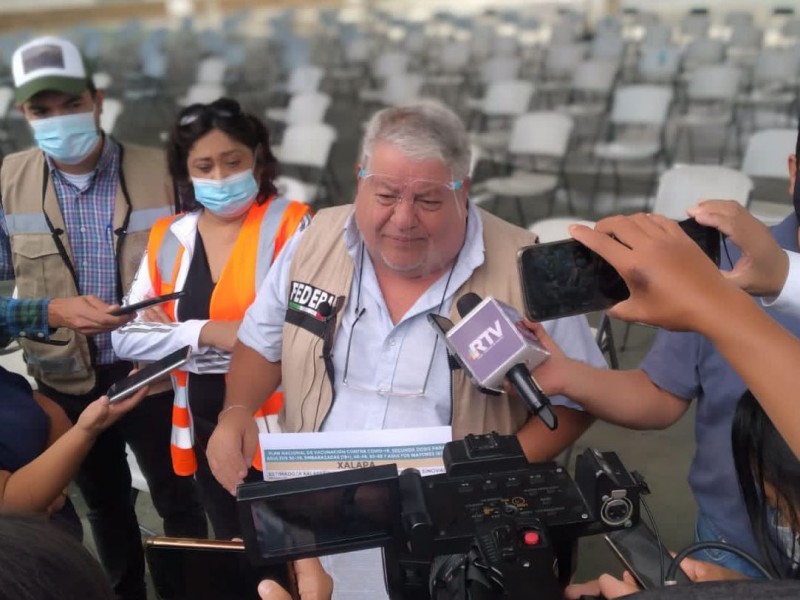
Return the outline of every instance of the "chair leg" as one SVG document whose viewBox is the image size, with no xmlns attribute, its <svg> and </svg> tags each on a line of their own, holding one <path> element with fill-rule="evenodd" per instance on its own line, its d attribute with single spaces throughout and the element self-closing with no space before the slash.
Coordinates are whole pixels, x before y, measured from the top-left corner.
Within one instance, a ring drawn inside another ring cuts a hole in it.
<svg viewBox="0 0 800 600">
<path fill-rule="evenodd" d="M 612 163 L 612 171 L 614 183 L 614 200 L 615 208 L 621 192 L 621 180 L 618 169 L 618 164 L 615 160 Z"/>
<path fill-rule="evenodd" d="M 565 177 L 563 188 L 566 195 L 568 211 L 570 215 L 575 215 L 575 211 L 571 189 L 567 183 Z"/>
<path fill-rule="evenodd" d="M 619 348 L 620 352 L 624 352 L 627 346 L 627 343 L 629 336 L 632 323 L 627 322 L 625 326 L 622 343 Z"/>
<path fill-rule="evenodd" d="M 619 370 L 619 361 L 612 328 L 610 318 L 604 311 L 597 332 L 597 337 L 596 341 L 602 352 L 607 353 L 609 358 L 609 364 L 612 369 Z"/>
<path fill-rule="evenodd" d="M 518 214 L 519 222 L 520 226 L 524 228 L 526 226 L 523 208 L 522 205 L 522 201 L 520 197 L 515 197 L 515 200 Z"/>
<path fill-rule="evenodd" d="M 590 198 L 590 208 L 589 206 L 590 215 L 592 218 L 596 217 L 596 199 L 597 193 L 599 186 L 602 173 L 603 166 L 605 162 L 604 160 L 600 160 L 593 180 L 591 193 Z"/>
</svg>

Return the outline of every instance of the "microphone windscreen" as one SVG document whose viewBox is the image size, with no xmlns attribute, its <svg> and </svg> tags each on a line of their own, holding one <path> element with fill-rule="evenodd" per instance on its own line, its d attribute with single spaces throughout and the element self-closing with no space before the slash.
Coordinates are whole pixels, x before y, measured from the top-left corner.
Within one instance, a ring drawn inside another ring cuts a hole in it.
<svg viewBox="0 0 800 600">
<path fill-rule="evenodd" d="M 317 308 L 318 313 L 324 318 L 328 317 L 333 313 L 333 308 L 331 304 L 326 301 L 322 301 Z"/>
<path fill-rule="evenodd" d="M 473 292 L 470 292 L 460 297 L 457 302 L 457 309 L 460 317 L 464 317 L 477 307 L 482 300 L 480 296 Z"/>
</svg>

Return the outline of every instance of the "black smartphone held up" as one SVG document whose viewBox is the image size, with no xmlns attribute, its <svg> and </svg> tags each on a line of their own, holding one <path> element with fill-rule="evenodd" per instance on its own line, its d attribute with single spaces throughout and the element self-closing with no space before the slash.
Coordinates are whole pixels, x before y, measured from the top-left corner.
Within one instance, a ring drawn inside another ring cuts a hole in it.
<svg viewBox="0 0 800 600">
<path fill-rule="evenodd" d="M 184 290 L 173 293 L 146 299 L 140 302 L 120 307 L 110 312 L 111 316 L 119 316 L 131 314 L 148 307 L 174 300 L 184 296 L 186 292 Z"/>
<path fill-rule="evenodd" d="M 257 586 L 262 579 L 273 579 L 291 593 L 293 598 L 297 597 L 296 584 L 290 563 L 267 566 L 253 567 L 248 560 L 243 541 L 189 539 L 160 537 L 145 540 L 145 555 L 152 578 L 157 596 L 162 600 L 258 600 Z"/>
<path fill-rule="evenodd" d="M 155 362 L 148 364 L 133 374 L 113 384 L 107 392 L 110 402 L 113 403 L 128 397 L 146 385 L 178 368 L 189 360 L 191 353 L 191 346 L 185 346 Z"/>
<path fill-rule="evenodd" d="M 669 568 L 672 558 L 666 548 L 660 544 L 655 535 L 645 523 L 640 521 L 637 525 L 630 528 L 613 531 L 603 536 L 606 542 L 625 568 L 633 575 L 639 586 L 646 590 L 663 585 L 662 578 L 662 563 L 664 576 Z M 691 583 L 687 575 L 679 568 L 676 573 L 676 580 L 678 584 Z"/>
<path fill-rule="evenodd" d="M 604 310 L 629 297 L 629 291 L 623 279 L 611 265 L 596 253 L 573 239 L 524 247 L 518 253 L 518 264 L 522 285 L 523 298 L 527 317 L 535 321 L 543 321 L 573 315 Z M 716 229 L 698 224 L 693 218 L 678 223 L 684 230 L 718 266 L 720 258 L 720 233 Z"/>
</svg>

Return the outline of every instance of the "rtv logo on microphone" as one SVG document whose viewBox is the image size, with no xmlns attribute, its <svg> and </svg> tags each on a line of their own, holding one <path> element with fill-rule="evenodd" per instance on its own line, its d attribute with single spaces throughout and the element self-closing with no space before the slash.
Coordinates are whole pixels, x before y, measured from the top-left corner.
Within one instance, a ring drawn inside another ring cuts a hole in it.
<svg viewBox="0 0 800 600">
<path fill-rule="evenodd" d="M 503 338 L 502 328 L 499 320 L 495 320 L 494 324 L 488 327 L 482 332 L 472 341 L 468 344 L 468 351 L 469 355 L 472 360 L 478 360 L 485 354 Z"/>
</svg>

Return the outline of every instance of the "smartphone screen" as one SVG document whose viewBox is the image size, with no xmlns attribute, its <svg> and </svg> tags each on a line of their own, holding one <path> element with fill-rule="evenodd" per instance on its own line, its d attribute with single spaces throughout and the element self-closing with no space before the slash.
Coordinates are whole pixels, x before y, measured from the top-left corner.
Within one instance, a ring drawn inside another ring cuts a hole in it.
<svg viewBox="0 0 800 600">
<path fill-rule="evenodd" d="M 154 362 L 147 365 L 132 375 L 113 384 L 109 389 L 107 394 L 111 403 L 124 399 L 131 395 L 146 385 L 163 376 L 187 362 L 191 353 L 191 346 L 186 346 Z"/>
<path fill-rule="evenodd" d="M 394 464 L 351 470 L 338 471 L 315 476 L 239 485 L 237 492 L 237 503 L 245 542 L 252 563 L 259 564 L 368 548 L 382 547 L 398 539 L 400 507 L 397 468 Z M 302 501 L 298 501 L 298 493 L 302 493 Z"/>
<path fill-rule="evenodd" d="M 257 586 L 261 580 L 267 578 L 275 580 L 289 591 L 293 585 L 287 564 L 255 567 L 249 563 L 243 542 L 165 538 L 155 537 L 145 541 L 145 554 L 157 596 L 163 600 L 258 600 Z"/>
<path fill-rule="evenodd" d="M 621 561 L 626 570 L 630 571 L 642 589 L 650 589 L 662 585 L 662 572 L 661 563 L 663 559 L 663 572 L 665 576 L 671 561 L 671 556 L 665 547 L 659 544 L 658 540 L 652 531 L 642 521 L 633 527 L 605 534 L 604 538 L 617 558 Z M 682 570 L 678 569 L 675 580 L 679 583 L 692 583 Z"/>
<path fill-rule="evenodd" d="M 526 314 L 531 320 L 541 321 L 605 309 L 629 297 L 629 291 L 623 279 L 609 263 L 585 246 L 574 240 L 567 240 L 530 246 L 519 251 L 518 258 Z"/>
<path fill-rule="evenodd" d="M 597 311 L 604 310 L 629 297 L 629 291 L 623 279 L 607 261 L 575 240 L 565 240 L 530 246 L 521 249 L 518 254 L 518 264 L 521 278 L 526 314 L 531 320 L 540 321 Z M 718 266 L 720 258 L 720 233 L 716 229 L 698 224 L 693 218 L 678 223 L 684 230 Z"/>
</svg>

